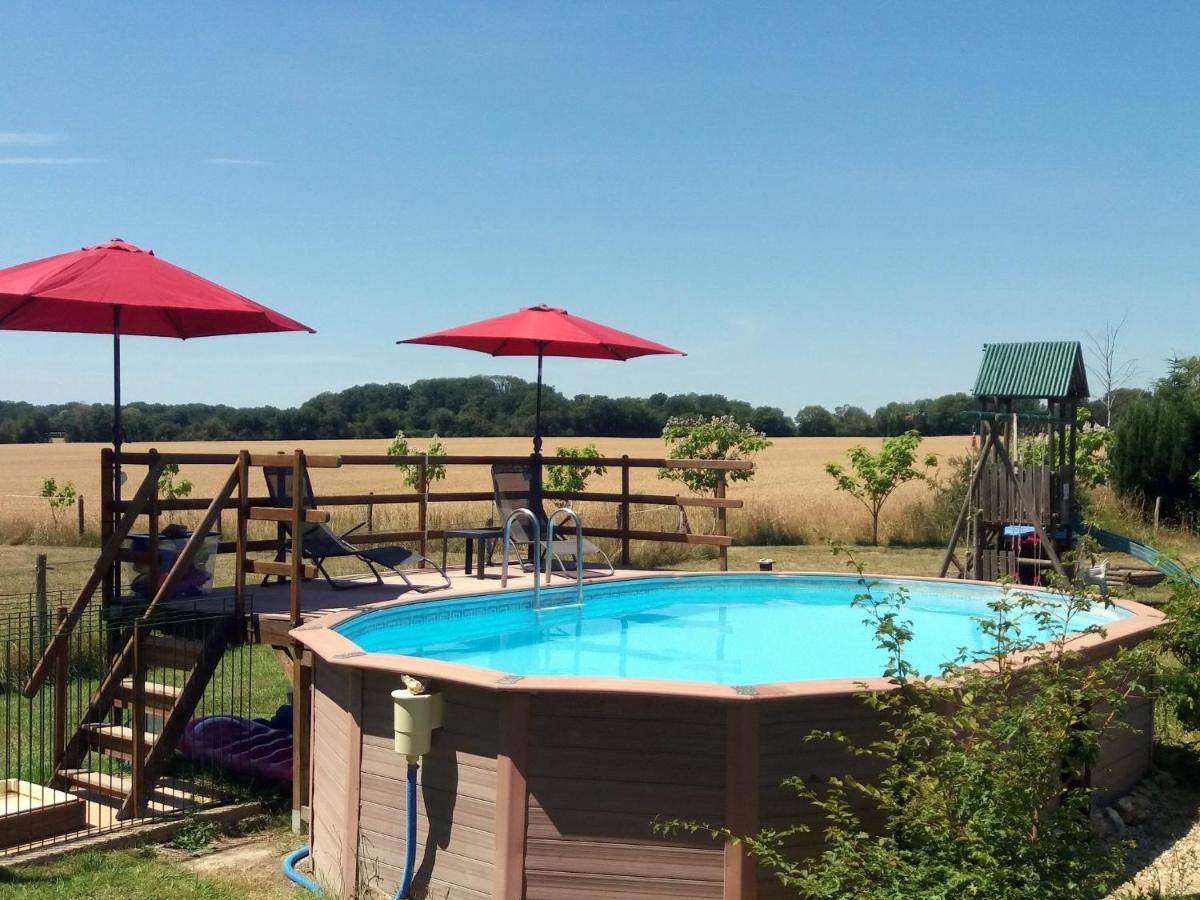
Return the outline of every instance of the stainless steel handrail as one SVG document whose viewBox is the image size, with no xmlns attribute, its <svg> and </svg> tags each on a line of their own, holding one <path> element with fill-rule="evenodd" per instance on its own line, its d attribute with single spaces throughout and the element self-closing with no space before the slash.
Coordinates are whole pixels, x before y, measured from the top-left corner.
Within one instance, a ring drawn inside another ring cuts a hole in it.
<svg viewBox="0 0 1200 900">
<path fill-rule="evenodd" d="M 548 518 L 547 529 L 546 560 L 546 576 L 548 585 L 552 577 L 555 518 L 561 515 L 569 519 L 573 519 L 575 524 L 576 552 L 575 556 L 577 585 L 577 603 L 583 604 L 583 537 L 581 516 L 569 507 L 563 507 L 555 510 Z"/>
<path fill-rule="evenodd" d="M 533 533 L 533 545 L 536 554 L 541 552 L 541 528 L 539 518 L 528 508 L 523 507 L 515 510 L 508 516 L 504 524 L 501 581 L 501 588 L 507 587 L 509 558 L 512 525 L 516 520 L 523 517 L 528 519 L 532 523 Z M 538 608 L 540 601 L 540 578 L 541 560 L 535 556 L 533 568 L 534 586 L 534 607 Z"/>
</svg>

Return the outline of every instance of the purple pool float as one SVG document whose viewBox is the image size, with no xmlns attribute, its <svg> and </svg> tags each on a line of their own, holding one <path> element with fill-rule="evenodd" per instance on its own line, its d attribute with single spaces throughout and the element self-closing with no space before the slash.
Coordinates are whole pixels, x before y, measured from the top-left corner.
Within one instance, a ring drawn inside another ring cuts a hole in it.
<svg viewBox="0 0 1200 900">
<path fill-rule="evenodd" d="M 293 744 L 291 732 L 239 716 L 215 715 L 190 720 L 178 745 L 180 752 L 189 759 L 216 764 L 229 773 L 263 778 L 280 782 L 290 782 L 292 778 L 292 760 Z"/>
</svg>

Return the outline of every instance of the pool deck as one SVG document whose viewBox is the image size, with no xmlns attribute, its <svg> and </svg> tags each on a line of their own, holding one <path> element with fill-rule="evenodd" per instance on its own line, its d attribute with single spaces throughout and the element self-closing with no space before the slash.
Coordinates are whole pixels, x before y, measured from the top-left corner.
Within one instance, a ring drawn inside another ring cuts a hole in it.
<svg viewBox="0 0 1200 900">
<path fill-rule="evenodd" d="M 451 585 L 441 589 L 442 578 L 434 569 L 410 569 L 406 571 L 416 588 L 434 588 L 424 592 L 410 587 L 394 573 L 384 573 L 382 584 L 369 574 L 334 577 L 341 589 L 335 589 L 322 577 L 304 581 L 301 588 L 301 615 L 305 624 L 331 614 L 370 608 L 399 601 L 409 602 L 446 600 L 501 590 L 500 565 L 486 568 L 484 579 L 465 572 L 462 567 L 446 569 Z M 285 583 L 247 585 L 248 611 L 255 620 L 259 642 L 282 646 L 290 643 L 290 585 Z M 585 572 L 585 582 L 590 582 L 667 573 L 662 570 L 619 568 L 609 577 L 604 569 Z M 232 589 L 220 589 L 209 597 L 189 603 L 197 612 L 214 611 L 228 607 L 232 599 Z M 507 584 L 507 590 L 532 589 L 533 575 L 512 566 Z M 550 583 L 556 588 L 573 584 L 575 578 L 555 574 Z"/>
</svg>

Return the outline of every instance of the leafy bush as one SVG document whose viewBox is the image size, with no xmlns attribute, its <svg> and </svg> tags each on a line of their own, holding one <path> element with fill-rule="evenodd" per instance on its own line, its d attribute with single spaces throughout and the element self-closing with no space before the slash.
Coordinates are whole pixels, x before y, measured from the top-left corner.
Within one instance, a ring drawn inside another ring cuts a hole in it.
<svg viewBox="0 0 1200 900">
<path fill-rule="evenodd" d="M 1194 419 L 1189 406 L 1164 396 L 1137 401 L 1124 415 L 1117 426 L 1112 454 L 1113 484 L 1124 495 L 1140 495 L 1145 498 L 1163 497 L 1165 507 L 1173 514 L 1181 513 L 1194 503 L 1195 487 L 1192 479 L 1197 467 L 1196 447 L 1193 438 Z"/>
<path fill-rule="evenodd" d="M 193 489 L 193 484 L 187 479 L 175 480 L 179 473 L 179 464 L 171 462 L 164 465 L 158 480 L 158 491 L 160 498 L 167 500 L 174 500 L 189 496 Z"/>
<path fill-rule="evenodd" d="M 1164 633 L 1163 644 L 1173 664 L 1166 666 L 1160 680 L 1165 698 L 1173 707 L 1177 719 L 1190 730 L 1200 730 L 1200 589 L 1190 577 L 1172 578 L 1170 599 L 1162 607 L 1172 624 Z"/>
<path fill-rule="evenodd" d="M 436 457 L 447 455 L 447 447 L 437 434 L 433 435 L 427 447 L 424 451 L 410 445 L 403 431 L 399 431 L 385 452 L 390 456 L 403 457 L 424 455 L 430 460 L 425 466 L 426 485 L 445 479 L 447 473 L 445 465 L 437 462 Z M 421 464 L 397 463 L 397 467 L 403 474 L 404 484 L 416 490 L 421 490 Z"/>
<path fill-rule="evenodd" d="M 1087 407 L 1079 406 L 1076 415 L 1077 431 L 1075 462 L 1077 484 L 1088 489 L 1107 485 L 1111 478 L 1111 451 L 1115 432 L 1097 425 L 1092 420 L 1092 413 Z M 1048 441 L 1044 435 L 1026 435 L 1019 439 L 1015 455 L 1015 463 L 1027 465 L 1044 465 L 1047 461 Z"/>
<path fill-rule="evenodd" d="M 68 481 L 60 486 L 54 477 L 44 478 L 39 495 L 47 500 L 55 527 L 59 524 L 62 512 L 76 503 L 77 493 L 72 482 Z"/>
<path fill-rule="evenodd" d="M 748 460 L 773 443 L 750 425 L 739 423 L 730 415 L 707 418 L 688 416 L 669 418 L 661 434 L 669 449 L 668 454 L 671 459 Z M 663 468 L 658 470 L 658 478 L 680 481 L 692 492 L 700 494 L 715 494 L 720 480 L 721 472 L 711 469 L 685 469 Z M 724 471 L 726 482 L 750 481 L 753 477 L 754 470 Z"/>
<path fill-rule="evenodd" d="M 588 479 L 594 475 L 603 476 L 607 471 L 604 466 L 579 466 L 549 464 L 547 468 L 543 486 L 549 491 L 580 492 L 585 491 Z M 583 446 L 560 447 L 555 452 L 555 457 L 562 458 L 579 459 L 600 457 L 600 452 L 594 444 Z"/>
<path fill-rule="evenodd" d="M 800 774 L 784 783 L 814 808 L 823 821 L 824 849 L 818 856 L 798 860 L 787 850 L 795 837 L 809 829 L 803 823 L 767 828 L 748 836 L 696 822 L 659 823 L 660 833 L 679 829 L 742 841 L 761 864 L 801 897 L 871 900 L 926 900 L 967 897 L 1040 900 L 1105 897 L 1118 879 L 1124 848 L 1098 843 L 1090 829 L 1091 789 L 1084 786 L 1086 769 L 1095 761 L 1102 737 L 1113 728 L 1149 664 L 1150 654 L 1131 650 L 1103 663 L 1080 664 L 1072 649 L 1074 618 L 1089 608 L 1093 600 L 1077 589 L 1061 594 L 1058 606 L 1033 595 L 1005 589 L 980 624 L 988 647 L 979 654 L 962 653 L 944 668 L 942 680 L 917 673 L 905 655 L 913 638 L 912 623 L 905 618 L 906 591 L 881 596 L 856 563 L 862 591 L 854 600 L 888 659 L 884 674 L 893 689 L 862 694 L 861 700 L 879 715 L 884 735 L 863 744 L 840 732 L 815 732 L 807 740 L 835 743 L 850 756 L 872 760 L 880 774 L 868 782 L 851 776 L 831 777 L 823 787 Z M 861 816 L 876 812 L 883 825 L 870 831 Z M 1054 636 L 1043 646 L 1030 625 L 1034 623 Z"/>
<path fill-rule="evenodd" d="M 910 430 L 900 435 L 883 439 L 880 451 L 875 455 L 860 445 L 852 446 L 847 452 L 852 473 L 837 463 L 828 463 L 824 469 L 835 480 L 838 490 L 846 492 L 863 504 L 871 515 L 872 529 L 871 545 L 878 545 L 879 517 L 885 502 L 901 484 L 914 480 L 926 480 L 926 473 L 916 468 L 916 451 L 922 439 L 918 431 Z M 937 457 L 929 453 L 920 463 L 927 469 L 937 466 Z"/>
</svg>

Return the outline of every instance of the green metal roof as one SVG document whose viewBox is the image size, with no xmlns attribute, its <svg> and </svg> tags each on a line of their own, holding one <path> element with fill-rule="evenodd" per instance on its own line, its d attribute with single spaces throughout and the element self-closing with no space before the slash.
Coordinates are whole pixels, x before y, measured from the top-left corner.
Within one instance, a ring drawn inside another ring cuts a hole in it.
<svg viewBox="0 0 1200 900">
<path fill-rule="evenodd" d="M 1019 399 L 1083 400 L 1090 396 L 1080 343 L 1072 341 L 1055 342 L 1029 342 L 984 344 L 984 356 L 973 392 L 976 397 L 1001 397 Z"/>
</svg>

